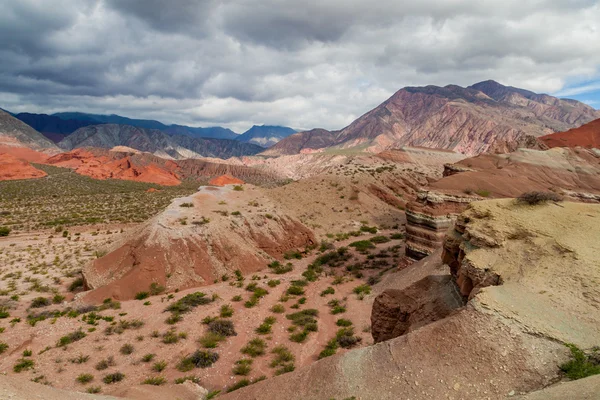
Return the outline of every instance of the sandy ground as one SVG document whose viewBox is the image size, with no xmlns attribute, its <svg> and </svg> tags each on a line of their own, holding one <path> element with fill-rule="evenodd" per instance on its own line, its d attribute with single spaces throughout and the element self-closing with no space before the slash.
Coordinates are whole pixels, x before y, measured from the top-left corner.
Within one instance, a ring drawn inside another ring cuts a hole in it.
<svg viewBox="0 0 600 400">
<path fill-rule="evenodd" d="M 296 368 L 314 363 L 328 340 L 335 336 L 337 318 L 352 320 L 356 335 L 363 339 L 357 347 L 372 345 L 369 316 L 375 292 L 361 300 L 351 291 L 357 286 L 364 283 L 370 275 L 379 274 L 379 269 L 365 270 L 362 279 L 356 279 L 341 267 L 326 271 L 330 276 L 325 276 L 305 287 L 305 296 L 289 296 L 289 300 L 280 302 L 282 295 L 290 285 L 290 281 L 302 278 L 301 274 L 318 254 L 293 262 L 294 270 L 281 276 L 265 271 L 253 276 L 247 276 L 241 288 L 235 287 L 234 280 L 174 293 L 171 300 L 164 294 L 143 300 L 124 301 L 119 310 L 106 310 L 99 313 L 116 321 L 139 319 L 145 323 L 141 328 L 125 330 L 122 334 L 105 335 L 105 330 L 112 322 L 97 320 L 94 326 L 82 321 L 82 316 L 49 318 L 32 326 L 27 322 L 27 314 L 46 310 L 62 310 L 77 305 L 68 301 L 73 296 L 66 288 L 76 278 L 64 278 L 65 271 L 75 271 L 94 256 L 94 250 L 116 239 L 116 226 L 95 235 L 97 229 L 82 227 L 72 231 L 71 240 L 60 236 L 49 239 L 47 233 L 23 235 L 1 239 L 2 279 L 0 289 L 8 291 L 1 299 L 9 306 L 10 317 L 0 320 L 0 341 L 9 345 L 0 362 L 0 372 L 13 375 L 13 367 L 23 356 L 24 351 L 31 350 L 35 368 L 17 374 L 59 388 L 84 392 L 89 386 L 102 386 L 102 393 L 114 393 L 130 385 L 139 384 L 148 377 L 162 376 L 170 382 L 179 377 L 194 375 L 200 379 L 200 384 L 209 389 L 222 389 L 242 379 L 231 372 L 235 362 L 245 356 L 239 351 L 251 339 L 259 336 L 266 340 L 268 347 L 265 355 L 255 358 L 249 378 L 274 375 L 274 369 L 269 367 L 272 357 L 270 349 L 280 344 L 286 345 L 296 357 L 295 364 Z M 180 372 L 174 367 L 180 360 L 200 347 L 196 341 L 208 328 L 200 321 L 207 316 L 218 316 L 220 308 L 227 303 L 235 310 L 232 318 L 237 334 L 220 343 L 215 350 L 220 358 L 211 368 Z M 286 314 L 308 308 L 319 310 L 318 331 L 310 334 L 304 343 L 293 343 L 289 338 L 290 321 L 285 318 Z M 218 296 L 217 300 L 184 315 L 183 320 L 175 325 L 168 325 L 165 321 L 170 314 L 163 311 L 169 304 L 195 291 Z M 252 294 L 243 287 L 254 281 L 270 292 L 254 308 L 245 308 L 244 303 Z M 63 302 L 36 309 L 28 309 L 32 299 L 39 296 L 52 298 L 55 292 L 66 297 Z M 59 338 L 79 329 L 86 333 L 86 338 L 64 347 L 56 347 Z M 392 246 L 396 247 L 393 258 L 389 258 L 389 265 L 394 265 L 403 251 L 401 239 L 378 245 L 373 254 Z M 269 335 L 258 335 L 254 331 L 268 315 L 278 318 Z M 188 336 L 174 344 L 164 344 L 160 336 L 172 328 Z M 106 386 L 101 380 L 104 375 L 119 371 L 127 377 L 120 383 Z M 346 305 L 347 312 L 333 316 L 327 302 L 336 298 Z M 117 365 L 98 372 L 94 366 L 109 355 L 114 357 Z M 40 293 L 30 289 L 32 278 L 40 277 L 39 285 L 49 287 L 49 291 Z M 79 384 L 74 378 L 83 373 L 93 374 L 93 381 L 86 385 Z M 164 361 L 168 364 L 163 372 L 153 372 L 152 365 L 158 361 Z M 125 344 L 131 344 L 135 348 L 132 354 L 124 355 L 118 350 Z M 336 247 L 344 246 L 353 241 L 369 238 L 372 234 L 335 243 Z M 270 311 L 272 305 L 282 303 L 286 310 L 282 315 Z M 352 251 L 353 258 L 345 264 L 364 262 L 364 256 Z M 144 354 L 157 354 L 151 363 L 140 362 Z M 71 361 L 80 355 L 90 356 L 86 362 L 79 364 Z M 335 289 L 335 294 L 319 296 L 329 285 Z M 333 285 L 334 275 L 346 276 L 343 283 Z M 273 288 L 267 286 L 268 280 L 280 280 L 280 284 Z M 307 301 L 297 309 L 291 308 L 302 297 Z M 20 294 L 17 301 L 6 300 L 15 293 Z M 241 296 L 244 301 L 231 301 L 235 295 Z M 389 235 L 395 231 L 380 231 L 378 235 Z M 31 270 L 32 266 L 43 265 L 39 270 Z M 338 354 L 348 351 L 340 348 Z"/>
</svg>

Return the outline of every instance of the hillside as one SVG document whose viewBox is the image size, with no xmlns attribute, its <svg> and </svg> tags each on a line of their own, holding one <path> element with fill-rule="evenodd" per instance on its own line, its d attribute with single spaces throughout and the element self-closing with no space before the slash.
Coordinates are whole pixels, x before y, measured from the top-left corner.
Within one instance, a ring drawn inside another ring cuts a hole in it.
<svg viewBox="0 0 600 400">
<path fill-rule="evenodd" d="M 60 142 L 66 136 L 78 129 L 82 127 L 96 124 L 96 122 L 71 119 L 63 119 L 53 115 L 28 113 L 20 113 L 15 115 L 15 117 L 27 124 L 42 134 L 49 139 L 56 143 Z"/>
<path fill-rule="evenodd" d="M 0 146 L 21 147 L 26 147 L 35 150 L 58 150 L 56 146 L 52 142 L 37 131 L 13 116 L 5 112 L 0 110 Z"/>
<path fill-rule="evenodd" d="M 580 127 L 566 131 L 543 136 L 539 138 L 543 143 L 549 147 L 574 147 L 578 146 L 588 148 L 593 148 L 600 149 L 600 119 L 597 119 Z"/>
<path fill-rule="evenodd" d="M 600 112 L 578 101 L 559 98 L 502 85 L 493 81 L 485 81 L 466 88 L 454 85 L 445 86 L 407 87 L 400 90 L 379 106 L 359 118 L 342 130 L 330 132 L 319 130 L 300 133 L 283 140 L 264 153 L 268 155 L 294 154 L 299 152 L 314 151 L 324 148 L 347 149 L 355 148 L 373 152 L 404 146 L 418 146 L 449 149 L 469 155 L 473 155 L 485 152 L 510 152 L 523 145 L 539 147 L 533 138 L 577 127 L 600 117 Z M 315 133 L 320 140 L 315 141 Z"/>
<path fill-rule="evenodd" d="M 194 138 L 183 135 L 174 135 L 170 136 L 160 130 L 139 128 L 127 125 L 105 124 L 107 125 L 94 125 L 78 129 L 59 143 L 60 147 L 66 150 L 84 147 L 112 148 L 116 146 L 124 146 L 166 158 L 179 159 L 204 157 L 227 158 L 238 156 L 258 154 L 263 148 L 255 145 L 232 140 Z"/>
<path fill-rule="evenodd" d="M 297 131 L 289 127 L 264 125 L 260 126 L 255 125 L 247 131 L 237 137 L 236 140 L 255 144 L 266 148 L 271 146 L 283 139 L 297 132 Z"/>
</svg>

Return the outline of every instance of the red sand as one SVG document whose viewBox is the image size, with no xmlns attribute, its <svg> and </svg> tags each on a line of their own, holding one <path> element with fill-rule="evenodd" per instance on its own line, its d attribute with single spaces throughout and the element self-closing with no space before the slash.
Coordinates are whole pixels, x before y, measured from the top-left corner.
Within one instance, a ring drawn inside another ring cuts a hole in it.
<svg viewBox="0 0 600 400">
<path fill-rule="evenodd" d="M 211 179 L 209 182 L 210 185 L 221 186 L 227 185 L 230 184 L 244 184 L 245 182 L 232 176 L 228 174 Z"/>
<path fill-rule="evenodd" d="M 36 151 L 26 147 L 12 146 L 0 145 L 0 153 L 6 153 L 11 155 L 19 159 L 30 162 L 39 163 L 44 163 L 49 157 L 49 155 L 41 152 Z"/>
<path fill-rule="evenodd" d="M 593 121 L 580 127 L 563 132 L 556 133 L 540 137 L 539 139 L 549 147 L 576 147 L 578 146 L 588 148 L 600 148 L 600 118 Z"/>
</svg>

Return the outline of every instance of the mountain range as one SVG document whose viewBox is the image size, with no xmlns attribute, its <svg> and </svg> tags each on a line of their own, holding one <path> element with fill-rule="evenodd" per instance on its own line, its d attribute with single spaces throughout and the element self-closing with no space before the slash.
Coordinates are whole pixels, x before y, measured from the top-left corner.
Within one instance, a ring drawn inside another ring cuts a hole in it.
<svg viewBox="0 0 600 400">
<path fill-rule="evenodd" d="M 10 113 L 0 110 L 0 146 L 17 147 L 27 147 L 34 150 L 58 150 L 55 144 L 30 126 L 16 118 L 13 117 Z"/>
<path fill-rule="evenodd" d="M 600 111 L 576 100 L 562 99 L 500 84 L 490 80 L 464 88 L 456 85 L 415 87 L 406 87 L 398 91 L 382 104 L 362 116 L 343 129 L 336 131 L 317 129 L 292 135 L 282 140 L 262 154 L 272 156 L 329 150 L 354 149 L 376 152 L 404 146 L 418 146 L 447 149 L 471 155 L 487 152 L 510 152 L 519 147 L 535 147 L 541 144 L 535 138 L 577 127 L 600 117 Z"/>
<path fill-rule="evenodd" d="M 155 120 L 135 119 L 113 114 L 105 115 L 76 112 L 62 112 L 49 115 L 45 114 L 25 113 L 12 114 L 17 118 L 29 125 L 56 143 L 80 128 L 93 125 L 110 124 L 127 125 L 140 128 L 160 130 L 170 135 L 185 135 L 196 138 L 233 139 L 243 142 L 253 143 L 266 148 L 297 131 L 290 128 L 281 126 L 254 126 L 242 134 L 238 134 L 230 129 L 217 126 L 213 127 L 193 127 L 175 124 L 167 125 Z"/>
<path fill-rule="evenodd" d="M 227 158 L 236 156 L 253 155 L 263 151 L 263 148 L 254 144 L 241 142 L 236 140 L 207 138 L 199 138 L 178 134 L 169 135 L 160 130 L 136 127 L 128 125 L 107 124 L 82 127 L 62 140 L 58 145 L 65 150 L 71 150 L 84 147 L 111 148 L 118 146 L 126 146 L 141 151 L 151 153 L 164 158 L 180 159 L 206 157 Z"/>
</svg>

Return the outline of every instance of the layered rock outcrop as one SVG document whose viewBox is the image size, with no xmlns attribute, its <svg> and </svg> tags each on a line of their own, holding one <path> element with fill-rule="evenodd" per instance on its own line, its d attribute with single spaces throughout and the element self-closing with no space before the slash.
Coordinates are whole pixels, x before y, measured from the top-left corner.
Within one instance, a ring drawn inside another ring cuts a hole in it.
<svg viewBox="0 0 600 400">
<path fill-rule="evenodd" d="M 435 249 L 440 248 L 446 232 L 458 215 L 470 202 L 487 198 L 497 198 L 516 197 L 527 191 L 554 191 L 574 201 L 597 202 L 600 197 L 600 154 L 594 150 L 557 148 L 544 151 L 525 149 L 506 154 L 484 154 L 463 160 L 453 164 L 445 164 L 442 178 L 431 183 L 417 195 L 417 199 L 407 205 L 406 211 L 407 223 L 406 228 L 407 234 L 406 255 L 413 259 L 420 259 L 432 253 Z"/>
<path fill-rule="evenodd" d="M 94 261 L 83 270 L 86 287 L 93 290 L 85 293 L 84 299 L 89 302 L 97 302 L 109 297 L 117 299 L 132 299 L 138 292 L 148 290 L 153 282 L 170 290 L 181 289 L 209 284 L 225 275 L 232 275 L 237 269 L 246 274 L 266 268 L 273 258 L 280 259 L 287 250 L 302 249 L 317 242 L 312 231 L 261 196 L 260 189 L 246 185 L 244 191 L 234 191 L 231 186 L 218 187 L 204 187 L 197 193 L 187 198 L 176 199 L 164 212 L 144 224 L 122 242 L 115 245 L 110 253 Z M 262 213 L 252 206 L 260 201 Z"/>
<path fill-rule="evenodd" d="M 20 159 L 9 154 L 4 153 L 0 153 L 0 181 L 9 180 L 15 180 L 39 178 L 43 177 L 47 175 L 45 172 L 34 167 L 27 162 Z"/>
<path fill-rule="evenodd" d="M 454 195 L 437 192 L 422 190 L 417 195 L 417 199 L 407 204 L 406 211 L 406 255 L 411 258 L 416 259 L 420 259 L 433 253 L 436 249 L 440 248 L 447 230 L 453 224 L 457 214 L 463 210 L 468 203 L 477 199 L 477 197 L 456 194 Z"/>
</svg>

